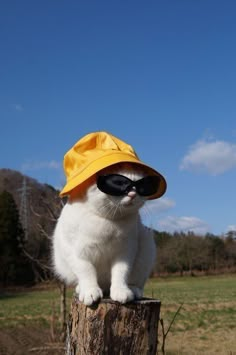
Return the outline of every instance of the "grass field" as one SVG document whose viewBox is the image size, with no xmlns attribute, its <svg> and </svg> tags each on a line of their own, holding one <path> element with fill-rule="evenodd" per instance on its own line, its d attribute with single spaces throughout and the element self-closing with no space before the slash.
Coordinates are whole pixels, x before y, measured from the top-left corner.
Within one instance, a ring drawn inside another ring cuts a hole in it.
<svg viewBox="0 0 236 355">
<path fill-rule="evenodd" d="M 161 300 L 161 317 L 164 321 L 166 331 L 175 314 L 181 304 L 183 305 L 175 320 L 167 337 L 165 349 L 167 355 L 176 354 L 184 354 L 188 355 L 199 354 L 221 354 L 236 355 L 236 275 L 229 275 L 225 276 L 191 277 L 176 278 L 176 277 L 152 279 L 148 282 L 145 291 L 146 297 L 153 297 Z M 52 316 L 57 319 L 59 315 L 59 289 L 50 287 L 40 290 L 26 290 L 15 292 L 10 292 L 0 297 L 0 328 L 31 327 L 40 327 L 45 329 L 50 327 Z M 159 350 L 162 343 L 161 327 L 159 324 Z M 68 296 L 68 309 L 73 291 L 69 289 Z"/>
<path fill-rule="evenodd" d="M 230 276 L 206 277 L 193 277 L 170 279 L 150 280 L 146 289 L 146 295 L 160 299 L 162 303 L 161 312 L 161 318 L 163 318 L 166 329 L 173 318 L 180 305 L 183 304 L 179 314 L 178 314 L 167 338 L 166 350 L 167 354 L 236 354 L 236 275 Z M 159 333 L 161 333 L 161 328 L 159 325 Z M 159 336 L 160 343 L 162 341 L 161 336 Z"/>
</svg>

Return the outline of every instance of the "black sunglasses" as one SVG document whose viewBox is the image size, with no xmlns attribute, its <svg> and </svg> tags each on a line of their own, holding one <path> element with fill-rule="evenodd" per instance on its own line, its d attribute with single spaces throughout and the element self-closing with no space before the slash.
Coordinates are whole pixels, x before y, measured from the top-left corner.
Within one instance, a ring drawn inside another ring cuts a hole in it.
<svg viewBox="0 0 236 355">
<path fill-rule="evenodd" d="M 141 179 L 136 181 L 132 181 L 132 180 L 122 175 L 116 174 L 110 174 L 106 175 L 102 175 L 98 176 L 97 181 L 97 186 L 99 190 L 107 194 L 115 196 L 120 196 L 125 195 L 134 188 L 140 196 L 149 196 L 153 195 L 158 191 L 160 184 L 160 178 L 157 176 L 147 176 Z"/>
</svg>

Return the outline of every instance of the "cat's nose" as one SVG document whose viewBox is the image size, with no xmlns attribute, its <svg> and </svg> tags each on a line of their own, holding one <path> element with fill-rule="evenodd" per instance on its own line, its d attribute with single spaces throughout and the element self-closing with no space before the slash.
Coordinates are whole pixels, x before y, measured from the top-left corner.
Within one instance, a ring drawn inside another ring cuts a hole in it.
<svg viewBox="0 0 236 355">
<path fill-rule="evenodd" d="M 136 191 L 132 190 L 130 191 L 129 191 L 127 195 L 132 199 L 135 198 L 136 194 Z"/>
</svg>

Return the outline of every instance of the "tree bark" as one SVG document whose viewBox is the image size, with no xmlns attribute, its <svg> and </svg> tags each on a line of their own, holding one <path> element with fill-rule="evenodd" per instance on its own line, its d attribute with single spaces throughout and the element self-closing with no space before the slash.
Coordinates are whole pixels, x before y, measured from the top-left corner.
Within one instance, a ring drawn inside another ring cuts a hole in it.
<svg viewBox="0 0 236 355">
<path fill-rule="evenodd" d="M 70 314 L 67 329 L 66 355 L 147 355 L 156 355 L 157 351 L 158 335 L 158 327 L 160 311 L 160 301 L 153 299 L 143 299 L 125 304 L 121 304 L 108 299 L 103 299 L 98 304 L 88 307 L 83 304 L 75 297 L 72 302 Z"/>
</svg>

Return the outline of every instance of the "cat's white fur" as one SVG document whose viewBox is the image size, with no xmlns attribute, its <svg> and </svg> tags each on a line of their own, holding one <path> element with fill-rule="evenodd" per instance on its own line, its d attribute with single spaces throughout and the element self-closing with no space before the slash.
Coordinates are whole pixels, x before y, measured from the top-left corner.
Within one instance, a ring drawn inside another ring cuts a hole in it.
<svg viewBox="0 0 236 355">
<path fill-rule="evenodd" d="M 97 301 L 105 295 L 109 295 L 114 300 L 123 303 L 142 297 L 144 284 L 149 276 L 155 261 L 156 249 L 152 232 L 141 223 L 139 210 L 145 202 L 145 198 L 141 197 L 134 190 L 126 196 L 118 197 L 105 194 L 98 189 L 94 180 L 82 196 L 69 200 L 63 209 L 56 226 L 53 238 L 53 261 L 56 274 L 68 284 L 75 284 L 80 301 L 88 305 Z M 127 165 L 120 164 L 116 167 L 105 169 L 105 173 L 119 173 L 133 180 L 137 180 L 145 176 L 144 172 Z"/>
</svg>

